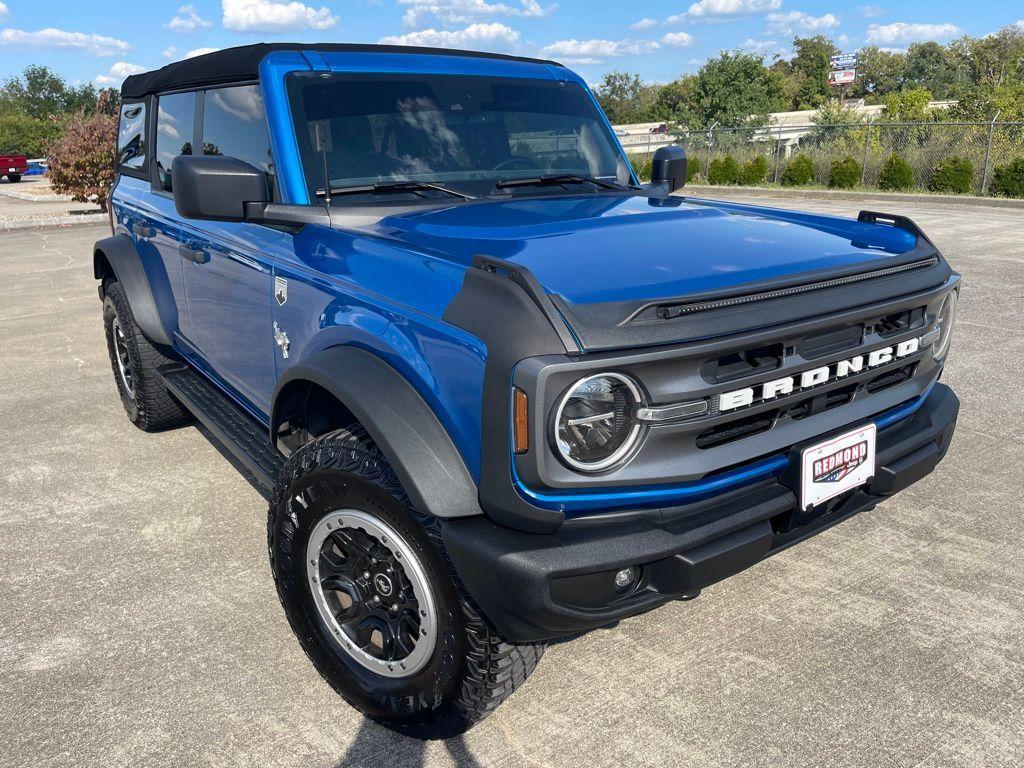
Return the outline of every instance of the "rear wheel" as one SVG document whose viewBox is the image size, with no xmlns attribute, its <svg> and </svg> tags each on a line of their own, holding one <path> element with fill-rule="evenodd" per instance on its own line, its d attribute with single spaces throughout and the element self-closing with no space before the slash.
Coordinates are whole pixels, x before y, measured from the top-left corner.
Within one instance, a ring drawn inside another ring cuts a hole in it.
<svg viewBox="0 0 1024 768">
<path fill-rule="evenodd" d="M 289 461 L 278 484 L 268 517 L 268 540 L 271 565 L 280 600 L 301 645 L 319 672 L 350 704 L 385 726 L 418 738 L 445 738 L 461 733 L 489 714 L 525 680 L 541 656 L 542 644 L 512 645 L 497 635 L 468 598 L 450 564 L 436 529 L 437 520 L 414 512 L 388 463 L 362 429 L 345 429 L 320 437 L 297 451 Z"/>
<path fill-rule="evenodd" d="M 167 390 L 157 373 L 157 367 L 174 362 L 150 343 L 136 324 L 123 289 L 119 282 L 111 282 L 104 291 L 103 316 L 109 355 L 119 395 L 130 421 L 144 431 L 152 431 L 180 425 L 190 420 L 190 415 Z"/>
</svg>

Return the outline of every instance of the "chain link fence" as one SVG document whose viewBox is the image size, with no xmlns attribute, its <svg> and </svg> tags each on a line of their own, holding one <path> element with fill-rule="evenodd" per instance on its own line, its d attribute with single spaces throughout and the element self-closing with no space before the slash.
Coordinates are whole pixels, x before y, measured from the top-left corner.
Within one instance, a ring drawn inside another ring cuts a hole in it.
<svg viewBox="0 0 1024 768">
<path fill-rule="evenodd" d="M 700 166 L 692 180 L 707 183 L 713 163 L 731 157 L 741 167 L 758 157 L 764 158 L 768 168 L 762 183 L 775 184 L 785 181 L 785 168 L 799 156 L 806 157 L 813 165 L 813 185 L 828 186 L 833 162 L 844 160 L 855 162 L 860 170 L 859 187 L 877 187 L 884 164 L 895 154 L 909 165 L 913 175 L 912 189 L 927 190 L 932 186 L 932 177 L 940 163 L 952 159 L 968 161 L 973 176 L 970 193 L 984 195 L 992 192 L 993 170 L 1024 157 L 1024 122 L 883 122 L 833 125 L 769 126 L 761 128 L 720 128 L 675 132 L 673 137 Z M 646 167 L 655 151 L 633 146 L 627 148 L 639 170 Z"/>
</svg>

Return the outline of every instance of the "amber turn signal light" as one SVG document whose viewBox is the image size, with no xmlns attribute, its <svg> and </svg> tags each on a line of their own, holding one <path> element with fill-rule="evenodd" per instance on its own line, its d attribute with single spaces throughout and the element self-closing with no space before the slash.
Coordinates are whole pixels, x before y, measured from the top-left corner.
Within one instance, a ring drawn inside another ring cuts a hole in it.
<svg viewBox="0 0 1024 768">
<path fill-rule="evenodd" d="M 526 453 L 529 448 L 529 430 L 528 399 L 524 391 L 513 387 L 513 441 L 515 454 Z"/>
</svg>

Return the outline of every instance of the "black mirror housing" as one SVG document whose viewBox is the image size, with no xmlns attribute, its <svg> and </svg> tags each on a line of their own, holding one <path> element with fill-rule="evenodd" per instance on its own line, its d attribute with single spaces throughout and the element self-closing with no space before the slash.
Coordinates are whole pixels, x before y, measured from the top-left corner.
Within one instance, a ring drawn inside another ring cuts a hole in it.
<svg viewBox="0 0 1024 768">
<path fill-rule="evenodd" d="M 266 174 L 253 166 L 236 158 L 217 155 L 179 155 L 172 160 L 171 174 L 176 210 L 180 216 L 191 219 L 240 222 L 246 219 L 247 203 L 269 203 L 269 194 Z"/>
<path fill-rule="evenodd" d="M 654 155 L 652 163 L 652 177 L 651 181 L 653 186 L 665 186 L 669 194 L 685 185 L 687 170 L 687 156 L 685 150 L 679 146 L 672 145 L 659 148 Z"/>
</svg>

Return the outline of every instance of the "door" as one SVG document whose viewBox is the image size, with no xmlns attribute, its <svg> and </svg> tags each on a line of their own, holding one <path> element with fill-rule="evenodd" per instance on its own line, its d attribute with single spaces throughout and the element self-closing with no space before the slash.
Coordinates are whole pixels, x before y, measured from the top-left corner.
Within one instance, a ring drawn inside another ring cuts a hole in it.
<svg viewBox="0 0 1024 768">
<path fill-rule="evenodd" d="M 161 314 L 165 317 L 176 317 L 175 327 L 180 335 L 188 337 L 187 305 L 178 246 L 180 234 L 179 219 L 174 206 L 170 169 L 174 156 L 192 153 L 196 92 L 160 96 L 156 111 L 154 165 L 149 183 L 131 181 L 129 185 L 139 188 L 136 204 L 127 224 L 154 291 L 154 296 L 161 305 Z"/>
<path fill-rule="evenodd" d="M 182 220 L 179 254 L 183 270 L 189 320 L 189 341 L 214 374 L 235 391 L 258 416 L 267 416 L 276 380 L 272 313 L 273 267 L 276 258 L 291 245 L 292 235 L 271 228 L 252 224 Z M 273 185 L 273 168 L 261 94 L 257 84 L 206 90 L 200 95 L 198 127 L 203 154 L 236 157 L 268 173 L 268 184 Z"/>
</svg>

